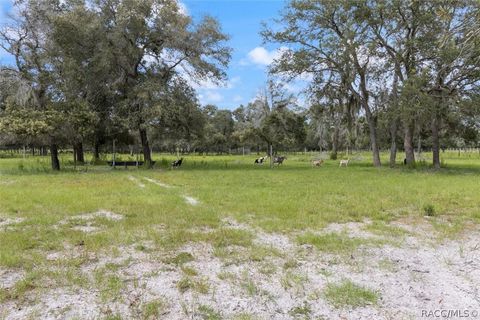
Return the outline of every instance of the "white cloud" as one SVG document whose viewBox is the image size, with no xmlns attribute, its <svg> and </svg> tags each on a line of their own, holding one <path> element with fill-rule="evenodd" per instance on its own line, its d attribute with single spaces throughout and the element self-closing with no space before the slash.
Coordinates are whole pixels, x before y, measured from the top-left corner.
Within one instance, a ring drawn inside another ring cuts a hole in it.
<svg viewBox="0 0 480 320">
<path fill-rule="evenodd" d="M 233 98 L 233 102 L 237 103 L 243 101 L 243 97 L 239 95 L 235 95 Z"/>
<path fill-rule="evenodd" d="M 212 90 L 208 90 L 198 95 L 199 100 L 202 105 L 209 104 L 214 104 L 223 101 L 223 97 L 219 92 Z"/>
<path fill-rule="evenodd" d="M 209 80 L 205 80 L 201 81 L 198 83 L 191 82 L 192 87 L 199 90 L 204 89 L 231 89 L 235 87 L 241 82 L 241 78 L 237 76 L 236 76 L 222 83 L 217 83 L 213 81 Z"/>
<path fill-rule="evenodd" d="M 270 65 L 274 60 L 279 58 L 283 52 L 289 49 L 285 47 L 280 47 L 280 48 L 269 51 L 263 47 L 256 47 L 250 51 L 247 55 L 247 59 L 242 59 L 240 62 L 241 65 L 247 65 L 251 63 L 259 65 L 264 66 Z"/>
</svg>

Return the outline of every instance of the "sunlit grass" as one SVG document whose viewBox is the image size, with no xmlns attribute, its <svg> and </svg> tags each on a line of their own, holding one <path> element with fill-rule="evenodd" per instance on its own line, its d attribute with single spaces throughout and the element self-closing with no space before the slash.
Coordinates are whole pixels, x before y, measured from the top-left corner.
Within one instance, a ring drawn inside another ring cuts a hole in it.
<svg viewBox="0 0 480 320">
<path fill-rule="evenodd" d="M 153 154 L 158 166 L 151 170 L 141 168 L 113 169 L 105 165 L 86 165 L 73 168 L 67 154 L 62 155 L 63 171 L 56 173 L 49 170 L 48 157 L 0 158 L 0 219 L 25 219 L 0 228 L 0 268 L 12 268 L 25 271 L 29 276 L 11 292 L 0 292 L 0 300 L 13 295 L 18 295 L 36 285 L 43 278 L 33 272 L 39 268 L 47 270 L 53 263 L 46 258 L 47 254 L 81 246 L 87 252 L 112 252 L 112 248 L 131 246 L 152 252 L 166 252 L 172 264 L 181 266 L 195 257 L 179 256 L 181 247 L 190 242 L 207 242 L 213 246 L 214 255 L 226 263 L 237 263 L 241 261 L 260 261 L 280 254 L 274 250 L 253 244 L 254 232 L 225 222 L 225 218 L 232 218 L 253 228 L 260 228 L 265 231 L 290 234 L 300 243 L 312 244 L 320 251 L 339 253 L 353 250 L 359 246 L 377 244 L 363 239 L 350 238 L 342 234 L 318 234 L 328 223 L 371 220 L 366 230 L 375 234 L 402 238 L 407 232 L 400 228 L 391 226 L 390 222 L 404 217 L 425 218 L 425 208 L 433 207 L 435 214 L 427 219 L 439 233 L 452 237 L 463 230 L 465 225 L 478 222 L 480 218 L 480 156 L 476 153 L 467 155 L 454 153 L 443 154 L 444 169 L 436 171 L 421 163 L 416 169 L 406 168 L 399 164 L 397 168 L 372 168 L 369 154 L 362 154 L 360 160 L 351 161 L 348 167 L 338 168 L 338 161 L 326 160 L 322 167 L 312 167 L 309 161 L 319 155 L 298 153 L 289 155 L 283 166 L 271 169 L 267 166 L 254 166 L 253 161 L 256 155 L 242 156 L 185 156 L 184 166 L 173 171 L 167 165 L 175 159 L 175 155 Z M 82 222 L 69 217 L 95 212 L 101 209 L 111 211 L 124 217 L 119 222 L 97 217 L 91 221 L 98 230 L 89 234 L 72 228 Z M 122 289 L 115 278 L 107 279 L 104 286 L 113 294 Z M 185 203 L 185 194 L 200 201 L 198 205 Z M 195 272 L 185 267 L 186 280 L 195 277 Z M 143 178 L 152 179 L 172 187 L 162 187 Z M 131 176 L 145 185 L 141 188 Z M 205 286 L 199 285 L 199 291 L 205 292 Z M 74 270 L 75 266 L 68 266 L 67 270 Z M 147 249 L 145 242 L 154 246 Z"/>
</svg>

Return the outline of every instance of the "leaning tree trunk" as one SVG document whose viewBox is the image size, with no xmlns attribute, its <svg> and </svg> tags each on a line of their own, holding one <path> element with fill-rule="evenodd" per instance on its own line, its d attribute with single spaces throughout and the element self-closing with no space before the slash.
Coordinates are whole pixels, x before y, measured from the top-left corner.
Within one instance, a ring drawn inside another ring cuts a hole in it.
<svg viewBox="0 0 480 320">
<path fill-rule="evenodd" d="M 84 143 L 80 142 L 76 144 L 74 149 L 76 160 L 77 162 L 84 163 L 84 155 L 83 144 Z"/>
<path fill-rule="evenodd" d="M 50 147 L 51 161 L 52 169 L 55 170 L 60 170 L 60 163 L 58 157 L 58 147 L 53 138 L 52 137 Z"/>
<path fill-rule="evenodd" d="M 361 104 L 365 112 L 365 114 L 369 127 L 370 142 L 372 151 L 373 159 L 373 165 L 376 167 L 380 167 L 381 165 L 379 148 L 377 139 L 376 120 L 371 111 L 369 104 L 369 93 L 367 89 L 367 82 L 366 77 L 364 71 L 360 75 L 360 86 L 362 94 L 361 97 Z M 359 61 L 356 61 L 357 66 Z"/>
<path fill-rule="evenodd" d="M 440 153 L 439 132 L 439 119 L 438 115 L 436 111 L 434 111 L 432 115 L 431 123 L 432 139 L 432 145 L 433 161 L 433 165 L 435 169 L 440 169 Z"/>
<path fill-rule="evenodd" d="M 147 134 L 146 129 L 142 128 L 140 128 L 139 131 L 142 147 L 143 154 L 144 158 L 145 164 L 147 167 L 151 167 L 152 166 L 152 162 L 150 149 Z"/>
<path fill-rule="evenodd" d="M 390 137 L 391 141 L 390 152 L 390 156 L 389 165 L 391 168 L 395 167 L 396 163 L 397 146 L 396 141 L 397 135 L 398 119 L 394 119 L 391 124 L 390 127 Z"/>
<path fill-rule="evenodd" d="M 405 152 L 406 164 L 414 164 L 415 162 L 414 148 L 413 139 L 413 126 L 411 122 L 410 123 L 406 123 L 404 127 L 404 148 Z"/>
</svg>

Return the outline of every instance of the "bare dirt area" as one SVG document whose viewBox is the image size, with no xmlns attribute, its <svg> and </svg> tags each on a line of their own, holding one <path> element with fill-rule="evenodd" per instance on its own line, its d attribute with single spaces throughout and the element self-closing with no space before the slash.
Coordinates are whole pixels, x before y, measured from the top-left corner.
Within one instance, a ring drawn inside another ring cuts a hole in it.
<svg viewBox="0 0 480 320">
<path fill-rule="evenodd" d="M 79 231 L 86 233 L 90 233 L 102 231 L 102 225 L 98 224 L 97 219 L 103 219 L 111 221 L 118 221 L 123 219 L 124 217 L 120 214 L 115 213 L 110 211 L 101 209 L 95 212 L 82 214 L 69 217 L 59 222 L 59 224 L 54 226 L 56 229 L 65 225 L 70 225 L 71 229 Z"/>
<path fill-rule="evenodd" d="M 480 234 L 475 230 L 453 240 L 439 241 L 428 222 L 398 221 L 390 225 L 406 230 L 403 235 L 380 235 L 372 230 L 370 221 L 342 224 L 333 224 L 316 233 L 320 235 L 334 232 L 346 235 L 352 239 L 386 240 L 374 245 L 363 244 L 353 250 L 345 252 L 326 252 L 316 245 L 298 243 L 296 234 L 272 234 L 228 218 L 222 222 L 225 228 L 251 232 L 254 236 L 252 247 L 233 245 L 219 248 L 205 242 L 190 243 L 173 252 L 165 253 L 154 250 L 152 244 L 118 248 L 112 252 L 90 256 L 77 272 L 83 276 L 97 282 L 97 286 L 73 286 L 49 288 L 27 293 L 27 297 L 18 301 L 10 300 L 3 303 L 0 313 L 0 318 L 13 319 L 37 318 L 42 319 L 100 319 L 116 315 L 123 319 L 287 319 L 420 319 L 423 310 L 451 309 L 480 310 Z M 358 306 L 336 306 L 325 294 L 327 286 L 345 281 L 345 279 L 378 295 L 378 301 Z M 24 276 L 19 270 L 0 269 L 2 287 L 11 287 Z M 251 255 L 252 249 L 265 254 Z M 70 248 L 81 252 L 82 248 Z"/>
</svg>

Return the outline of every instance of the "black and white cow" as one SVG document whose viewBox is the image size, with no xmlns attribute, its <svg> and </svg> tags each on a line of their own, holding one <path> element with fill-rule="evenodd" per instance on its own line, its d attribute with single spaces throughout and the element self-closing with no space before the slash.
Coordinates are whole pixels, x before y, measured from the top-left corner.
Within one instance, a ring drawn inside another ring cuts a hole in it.
<svg viewBox="0 0 480 320">
<path fill-rule="evenodd" d="M 267 157 L 268 156 L 265 156 L 255 159 L 254 164 L 263 164 L 263 163 Z"/>
<path fill-rule="evenodd" d="M 174 168 L 179 167 L 181 166 L 183 161 L 183 157 L 179 159 L 172 162 L 172 167 Z"/>
</svg>

